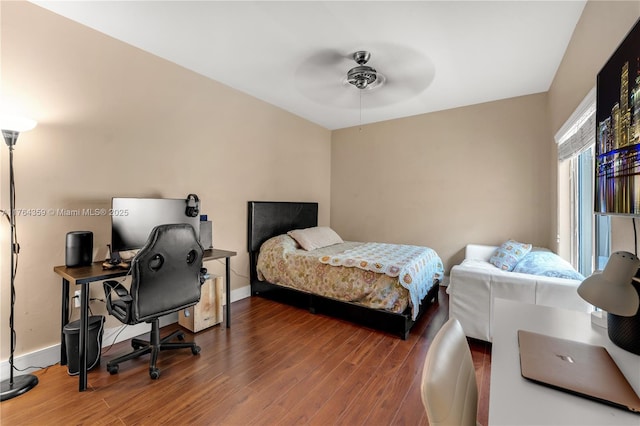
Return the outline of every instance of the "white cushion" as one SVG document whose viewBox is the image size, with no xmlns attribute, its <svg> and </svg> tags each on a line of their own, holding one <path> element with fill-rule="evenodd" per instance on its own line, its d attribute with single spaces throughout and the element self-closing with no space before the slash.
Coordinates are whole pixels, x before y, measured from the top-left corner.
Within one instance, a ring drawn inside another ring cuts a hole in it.
<svg viewBox="0 0 640 426">
<path fill-rule="evenodd" d="M 469 259 L 482 260 L 488 262 L 492 255 L 499 246 L 484 245 L 474 244 L 468 244 L 465 248 L 465 259 Z"/>
<path fill-rule="evenodd" d="M 308 251 L 317 249 L 344 242 L 340 236 L 335 231 L 328 227 L 314 227 L 310 228 L 289 231 L 287 234 L 293 238 L 304 249 Z"/>
</svg>

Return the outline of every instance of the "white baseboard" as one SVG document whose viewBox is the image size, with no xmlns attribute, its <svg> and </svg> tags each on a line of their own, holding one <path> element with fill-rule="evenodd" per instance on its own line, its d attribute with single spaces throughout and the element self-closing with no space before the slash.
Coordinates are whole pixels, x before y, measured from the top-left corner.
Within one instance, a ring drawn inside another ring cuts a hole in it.
<svg viewBox="0 0 640 426">
<path fill-rule="evenodd" d="M 250 285 L 248 285 L 231 291 L 231 301 L 233 302 L 247 298 L 251 296 L 251 289 Z"/>
<path fill-rule="evenodd" d="M 14 357 L 14 365 L 16 368 L 25 371 L 14 371 L 14 377 L 33 372 L 55 364 L 60 361 L 60 344 L 56 344 L 48 347 Z M 149 332 L 151 327 L 150 324 L 144 323 L 126 326 L 124 329 L 120 326 L 105 329 L 103 333 L 102 348 L 105 348 L 114 344 Z M 251 296 L 250 286 L 246 286 L 231 291 L 231 301 L 234 302 Z M 163 327 L 178 322 L 178 313 L 173 313 L 160 318 L 160 326 Z M 8 358 L 0 363 L 0 379 L 4 380 L 9 377 L 10 369 Z"/>
<path fill-rule="evenodd" d="M 447 287 L 449 284 L 450 280 L 450 276 L 445 274 L 442 279 L 440 283 L 441 286 Z"/>
</svg>

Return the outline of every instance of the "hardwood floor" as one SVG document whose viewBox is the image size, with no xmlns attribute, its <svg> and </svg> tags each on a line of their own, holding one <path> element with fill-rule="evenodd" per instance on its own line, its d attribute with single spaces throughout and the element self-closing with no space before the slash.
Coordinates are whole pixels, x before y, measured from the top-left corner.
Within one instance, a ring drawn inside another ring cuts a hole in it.
<svg viewBox="0 0 640 426">
<path fill-rule="evenodd" d="M 106 370 L 107 360 L 129 350 L 129 341 L 115 345 L 102 357 L 101 366 L 89 372 L 89 389 L 79 394 L 77 376 L 68 376 L 66 367 L 56 365 L 37 372 L 40 384 L 26 394 L 0 403 L 0 421 L 4 425 L 94 424 L 98 425 L 179 424 L 201 425 L 272 424 L 424 425 L 428 423 L 420 395 L 420 377 L 425 356 L 435 334 L 448 317 L 448 297 L 441 287 L 439 304 L 432 306 L 415 326 L 406 342 L 390 335 L 260 298 L 253 297 L 233 303 L 232 328 L 217 326 L 196 334 L 194 338 L 203 350 L 194 357 L 189 350 L 162 352 L 159 357 L 160 379 L 153 381 L 148 376 L 148 356 L 122 364 L 118 374 L 110 375 Z M 487 425 L 490 369 L 490 344 L 470 340 L 480 392 L 478 421 Z M 176 324 L 165 328 L 163 332 L 180 327 Z M 186 332 L 188 341 L 193 336 Z"/>
</svg>

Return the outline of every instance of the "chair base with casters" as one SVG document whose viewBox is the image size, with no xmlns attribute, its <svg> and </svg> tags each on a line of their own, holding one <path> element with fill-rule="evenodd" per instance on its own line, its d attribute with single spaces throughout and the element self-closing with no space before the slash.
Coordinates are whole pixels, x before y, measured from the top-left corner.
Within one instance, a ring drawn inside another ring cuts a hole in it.
<svg viewBox="0 0 640 426">
<path fill-rule="evenodd" d="M 160 338 L 159 323 L 159 319 L 155 319 L 151 322 L 152 328 L 149 341 L 137 338 L 131 339 L 131 345 L 134 349 L 134 351 L 116 358 L 107 363 L 107 369 L 110 374 L 114 374 L 118 373 L 120 363 L 139 357 L 143 355 L 150 354 L 149 374 L 152 379 L 158 379 L 160 375 L 160 371 L 157 365 L 157 359 L 160 351 L 175 349 L 183 349 L 190 348 L 193 355 L 198 355 L 201 349 L 195 342 L 184 342 L 184 333 L 178 330 L 163 338 Z M 178 342 L 170 342 L 176 338 L 180 341 Z"/>
</svg>

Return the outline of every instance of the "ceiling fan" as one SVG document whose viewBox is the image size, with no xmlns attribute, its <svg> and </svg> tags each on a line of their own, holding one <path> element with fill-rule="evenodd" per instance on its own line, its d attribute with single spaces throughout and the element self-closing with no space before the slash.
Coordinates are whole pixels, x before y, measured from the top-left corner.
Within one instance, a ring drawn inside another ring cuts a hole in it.
<svg viewBox="0 0 640 426">
<path fill-rule="evenodd" d="M 371 59 L 371 53 L 367 51 L 357 51 L 353 54 L 353 58 L 358 65 L 358 66 L 351 69 L 347 72 L 347 82 L 359 89 L 370 89 L 378 87 L 382 84 L 384 79 L 383 75 L 379 73 L 373 68 L 365 64 Z"/>
<path fill-rule="evenodd" d="M 434 64 L 423 53 L 413 48 L 387 43 L 370 43 L 370 50 L 358 49 L 347 53 L 331 49 L 317 51 L 302 61 L 295 72 L 294 83 L 299 91 L 308 98 L 324 106 L 351 109 L 383 107 L 413 98 L 425 90 L 433 80 L 435 73 Z"/>
</svg>

